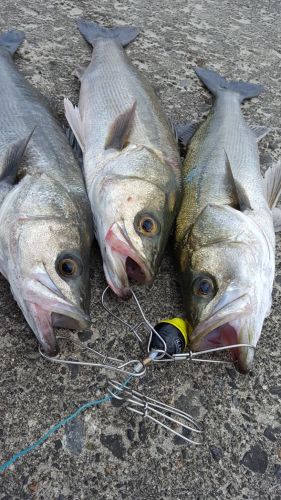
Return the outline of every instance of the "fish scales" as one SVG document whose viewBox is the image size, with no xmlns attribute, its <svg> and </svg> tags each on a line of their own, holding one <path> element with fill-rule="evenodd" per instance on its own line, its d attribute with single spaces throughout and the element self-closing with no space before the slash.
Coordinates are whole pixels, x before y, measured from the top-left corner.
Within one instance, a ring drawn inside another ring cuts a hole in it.
<svg viewBox="0 0 281 500">
<path fill-rule="evenodd" d="M 259 166 L 258 152 L 256 142 L 251 131 L 245 122 L 240 109 L 240 105 L 237 95 L 230 93 L 226 96 L 221 96 L 215 104 L 206 121 L 196 132 L 190 145 L 188 155 L 183 167 L 183 188 L 184 192 L 183 203 L 177 222 L 179 232 L 184 223 L 184 231 L 188 232 L 190 226 L 198 215 L 207 204 L 213 203 L 237 207 L 238 202 L 234 187 L 229 181 L 229 173 L 224 166 L 225 162 L 225 150 L 233 163 L 238 177 L 241 172 L 248 185 L 255 183 L 257 187 L 250 198 L 256 208 L 266 207 L 264 197 Z"/>
<path fill-rule="evenodd" d="M 78 26 L 82 34 L 93 47 L 93 53 L 91 62 L 81 78 L 81 88 L 78 108 L 74 108 L 69 100 L 65 100 L 66 117 L 82 149 L 85 180 L 92 209 L 95 232 L 101 250 L 106 279 L 113 290 L 121 297 L 129 297 L 130 293 L 129 279 L 146 284 L 151 283 L 157 272 L 179 203 L 181 189 L 179 152 L 171 127 L 151 86 L 131 63 L 122 48 L 136 37 L 138 30 L 128 27 L 123 27 L 108 29 L 86 21 L 79 21 Z"/>
<path fill-rule="evenodd" d="M 53 328 L 61 327 L 82 329 L 89 326 L 89 317 L 87 311 L 89 303 L 89 260 L 92 237 L 91 212 L 82 174 L 64 134 L 56 119 L 52 115 L 51 108 L 46 99 L 37 92 L 25 79 L 14 64 L 12 56 L 24 38 L 24 33 L 13 31 L 0 36 L 0 105 L 1 109 L 0 126 L 0 270 L 10 283 L 11 290 L 28 323 L 46 352 L 53 354 L 58 350 Z"/>
<path fill-rule="evenodd" d="M 133 129 L 129 141 L 134 144 L 145 144 L 163 151 L 167 157 L 178 163 L 178 155 L 176 151 L 174 138 L 170 129 L 167 125 L 167 120 L 149 83 L 144 80 L 138 71 L 132 65 L 123 49 L 113 40 L 98 40 L 94 48 L 92 61 L 82 77 L 82 87 L 79 102 L 79 107 L 83 121 L 86 125 L 86 140 L 90 141 L 90 146 L 99 154 L 104 155 L 104 145 L 110 125 L 118 115 L 132 105 L 135 99 L 137 103 Z"/>
<path fill-rule="evenodd" d="M 191 140 L 183 168 L 183 200 L 176 222 L 176 252 L 182 280 L 183 297 L 187 316 L 194 328 L 190 341 L 192 350 L 198 350 L 238 344 L 246 344 L 231 350 L 237 368 L 244 372 L 248 370 L 253 360 L 255 348 L 261 333 L 264 318 L 269 314 L 275 266 L 275 240 L 273 214 L 272 210 L 277 202 L 280 191 L 280 164 L 268 172 L 265 179 L 261 176 L 257 143 L 268 131 L 267 127 L 257 126 L 249 127 L 243 117 L 241 110 L 241 101 L 257 96 L 263 89 L 260 85 L 241 82 L 229 82 L 213 71 L 198 68 L 195 72 L 215 97 L 215 101 L 206 121 L 198 128 Z"/>
<path fill-rule="evenodd" d="M 81 192 L 81 208 L 86 207 L 84 187 L 82 177 L 73 159 L 73 154 L 68 145 L 60 126 L 57 121 L 50 113 L 50 107 L 46 100 L 27 82 L 23 75 L 19 73 L 5 48 L 0 48 L 0 86 L 1 90 L 0 99 L 1 112 L 0 137 L 0 149 L 3 153 L 8 142 L 27 135 L 36 126 L 29 147 L 29 173 L 33 174 L 39 170 L 43 171 L 59 181 L 66 183 L 70 190 L 74 190 L 77 195 Z"/>
</svg>

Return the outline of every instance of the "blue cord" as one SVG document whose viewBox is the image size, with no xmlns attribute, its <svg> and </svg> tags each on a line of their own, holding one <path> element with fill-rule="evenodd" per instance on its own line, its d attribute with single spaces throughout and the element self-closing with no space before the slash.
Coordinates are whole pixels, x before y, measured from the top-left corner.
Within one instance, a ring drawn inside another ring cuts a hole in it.
<svg viewBox="0 0 281 500">
<path fill-rule="evenodd" d="M 0 467 L 0 473 L 4 472 L 7 468 L 11 466 L 15 461 L 24 456 L 38 447 L 42 444 L 51 436 L 62 427 L 77 417 L 82 412 L 87 409 L 109 401 L 112 399 L 112 396 L 106 396 L 100 399 L 87 402 L 81 406 L 74 412 L 67 417 L 61 420 L 53 426 L 35 442 L 27 447 L 21 450 L 15 454 L 7 461 L 3 463 Z M 124 382 L 121 387 L 117 392 L 118 394 L 130 381 L 133 376 L 129 376 Z"/>
</svg>

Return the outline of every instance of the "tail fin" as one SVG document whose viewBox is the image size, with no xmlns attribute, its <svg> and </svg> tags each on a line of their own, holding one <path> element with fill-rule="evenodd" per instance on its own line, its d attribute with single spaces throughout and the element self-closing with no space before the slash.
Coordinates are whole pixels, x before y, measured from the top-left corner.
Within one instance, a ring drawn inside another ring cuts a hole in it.
<svg viewBox="0 0 281 500">
<path fill-rule="evenodd" d="M 3 46 L 8 49 L 9 53 L 12 55 L 15 53 L 23 41 L 25 37 L 25 33 L 21 31 L 13 30 L 8 32 L 7 32 L 1 36 L 0 37 L 0 47 Z"/>
<path fill-rule="evenodd" d="M 99 25 L 98 23 L 85 21 L 83 20 L 78 20 L 77 25 L 80 32 L 88 42 L 93 46 L 98 39 L 113 39 L 120 43 L 124 47 L 136 38 L 141 31 L 136 27 L 124 26 L 109 28 L 104 27 Z"/>
<path fill-rule="evenodd" d="M 194 68 L 197 75 L 207 88 L 216 96 L 219 90 L 224 89 L 228 89 L 239 94 L 241 102 L 247 99 L 257 96 L 265 90 L 262 85 L 243 82 L 241 81 L 233 81 L 227 82 L 222 76 L 215 72 L 215 71 L 203 68 Z"/>
</svg>

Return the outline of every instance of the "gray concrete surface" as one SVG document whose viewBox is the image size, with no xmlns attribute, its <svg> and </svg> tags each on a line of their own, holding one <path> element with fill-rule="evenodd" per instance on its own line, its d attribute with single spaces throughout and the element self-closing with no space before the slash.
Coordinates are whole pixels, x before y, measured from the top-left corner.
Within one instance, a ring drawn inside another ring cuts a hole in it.
<svg viewBox="0 0 281 500">
<path fill-rule="evenodd" d="M 0 479 L 0 500 L 21 499 L 67 500 L 78 499 L 231 499 L 281 499 L 281 377 L 280 358 L 281 238 L 277 236 L 277 270 L 273 296 L 272 314 L 266 322 L 252 373 L 244 376 L 225 366 L 187 365 L 153 368 L 139 385 L 145 392 L 189 410 L 204 423 L 206 434 L 205 445 L 199 448 L 187 446 L 149 423 L 109 405 L 85 412 L 71 425 L 61 430 L 37 450 L 17 462 Z M 62 98 L 67 96 L 77 103 L 78 84 L 72 74 L 77 65 L 89 61 L 91 51 L 75 28 L 75 18 L 82 16 L 109 25 L 119 23 L 139 25 L 143 34 L 127 49 L 132 61 L 154 84 L 170 117 L 177 120 L 202 118 L 210 107 L 211 97 L 201 86 L 191 68 L 196 64 L 210 66 L 230 77 L 262 82 L 269 88 L 266 94 L 243 107 L 249 122 L 272 126 L 272 132 L 260 145 L 262 165 L 266 166 L 281 156 L 280 123 L 281 86 L 280 67 L 281 57 L 280 0 L 191 0 L 187 1 L 147 0 L 82 1 L 66 0 L 1 0 L 0 29 L 16 28 L 25 30 L 27 39 L 17 58 L 17 64 L 29 80 L 48 96 L 63 122 Z M 0 314 L 1 397 L 0 462 L 37 438 L 60 418 L 75 410 L 79 404 L 103 394 L 106 384 L 105 374 L 89 369 L 72 369 L 46 363 L 38 355 L 36 341 L 13 300 L 7 283 L 1 277 Z M 127 333 L 114 322 L 110 323 L 98 303 L 105 284 L 96 247 L 92 268 L 92 329 L 79 337 L 82 342 L 94 342 L 104 351 L 128 357 L 139 352 Z M 154 321 L 181 311 L 181 300 L 171 250 L 168 250 L 156 282 L 150 290 L 139 289 L 139 296 L 149 318 Z M 121 308 L 131 319 L 135 315 L 128 304 Z"/>
</svg>

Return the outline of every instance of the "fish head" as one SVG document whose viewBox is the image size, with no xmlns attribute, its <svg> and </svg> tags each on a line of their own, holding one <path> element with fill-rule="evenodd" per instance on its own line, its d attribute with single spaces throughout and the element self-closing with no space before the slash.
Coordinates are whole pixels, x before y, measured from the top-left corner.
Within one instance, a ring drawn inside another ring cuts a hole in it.
<svg viewBox="0 0 281 500">
<path fill-rule="evenodd" d="M 119 157 L 120 165 L 114 174 L 112 164 L 109 176 L 104 176 L 100 185 L 98 197 L 102 215 L 96 218 L 96 231 L 102 254 L 105 275 L 108 283 L 117 295 L 125 298 L 131 295 L 129 280 L 144 284 L 151 284 L 156 274 L 162 257 L 175 215 L 177 199 L 177 188 L 173 185 L 160 160 L 153 158 L 146 151 L 143 157 L 136 155 L 141 152 L 132 150 L 129 159 L 134 168 L 130 174 L 126 172 L 122 173 L 122 166 L 127 158 Z M 148 166 L 148 172 L 145 176 L 143 170 L 146 162 L 151 164 L 152 158 L 154 163 Z M 157 170 L 161 167 L 161 177 Z"/>
<path fill-rule="evenodd" d="M 253 347 L 242 346 L 231 349 L 232 357 L 238 369 L 242 372 L 246 372 L 252 364 L 256 345 L 260 336 L 264 320 L 269 313 L 271 305 L 271 295 L 274 273 L 274 253 L 273 246 L 257 221 L 249 214 L 224 206 L 209 205 L 199 215 L 187 238 L 188 258 L 182 259 L 183 283 L 185 306 L 190 321 L 194 327 L 190 340 L 190 348 L 195 351 L 240 344 L 246 344 Z"/>
<path fill-rule="evenodd" d="M 25 191 L 19 198 L 18 213 L 9 236 L 9 268 L 7 272 L 13 294 L 22 310 L 27 321 L 34 332 L 44 351 L 51 355 L 57 353 L 57 346 L 54 330 L 57 327 L 84 329 L 89 325 L 89 257 L 91 241 L 91 228 L 82 214 L 78 223 L 79 213 L 77 208 L 70 196 L 62 187 L 45 176 L 41 176 L 36 182 L 32 181 Z"/>
</svg>

